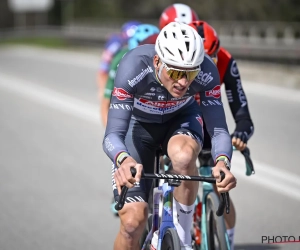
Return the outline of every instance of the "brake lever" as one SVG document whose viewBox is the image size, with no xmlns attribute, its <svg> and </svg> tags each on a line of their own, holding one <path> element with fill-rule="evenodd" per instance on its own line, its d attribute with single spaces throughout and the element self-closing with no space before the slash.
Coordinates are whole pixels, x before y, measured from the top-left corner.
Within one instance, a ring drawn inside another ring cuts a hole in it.
<svg viewBox="0 0 300 250">
<path fill-rule="evenodd" d="M 121 194 L 120 194 L 118 203 L 115 204 L 115 209 L 118 211 L 122 209 L 125 203 L 126 195 L 127 195 L 128 187 L 124 186 L 122 186 L 121 190 Z M 131 171 L 132 176 L 135 177 L 136 173 L 136 169 L 132 167 L 131 167 L 130 171 Z"/>
<path fill-rule="evenodd" d="M 254 166 L 252 160 L 250 156 L 250 151 L 248 147 L 247 147 L 242 151 L 241 152 L 243 155 L 245 159 L 246 163 L 246 175 L 249 176 L 255 174 Z"/>
<path fill-rule="evenodd" d="M 230 203 L 229 196 L 229 192 L 224 192 L 226 193 L 221 193 L 219 206 L 216 212 L 217 217 L 218 216 L 222 216 L 224 214 L 224 210 L 226 210 L 226 214 L 229 214 L 230 210 Z M 225 177 L 225 173 L 221 171 L 221 182 Z"/>
</svg>

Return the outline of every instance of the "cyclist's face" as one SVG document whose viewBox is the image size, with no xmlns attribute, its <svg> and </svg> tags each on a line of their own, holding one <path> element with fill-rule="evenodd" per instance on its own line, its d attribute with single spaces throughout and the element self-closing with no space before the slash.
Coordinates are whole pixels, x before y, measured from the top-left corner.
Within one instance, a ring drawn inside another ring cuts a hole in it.
<svg viewBox="0 0 300 250">
<path fill-rule="evenodd" d="M 178 98 L 183 96 L 187 91 L 190 85 L 198 73 L 198 69 L 195 69 L 195 72 L 188 72 L 184 73 L 184 68 L 176 67 L 171 65 L 167 65 L 163 63 L 159 59 L 157 60 L 154 59 L 154 64 L 156 67 L 156 73 L 159 79 L 162 84 L 168 91 L 173 97 Z M 180 79 L 175 79 L 178 78 Z"/>
</svg>

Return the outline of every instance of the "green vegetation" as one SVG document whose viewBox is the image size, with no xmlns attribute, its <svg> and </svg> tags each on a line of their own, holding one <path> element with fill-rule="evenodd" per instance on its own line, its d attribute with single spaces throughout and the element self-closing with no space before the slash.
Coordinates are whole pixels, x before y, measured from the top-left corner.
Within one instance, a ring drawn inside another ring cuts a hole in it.
<svg viewBox="0 0 300 250">
<path fill-rule="evenodd" d="M 0 41 L 0 45 L 18 45 L 37 46 L 49 48 L 64 48 L 68 47 L 68 46 L 67 42 L 62 39 L 58 38 L 42 38 L 44 37 L 38 38 L 34 38 L 30 37 L 26 38 L 22 37 L 24 38 L 12 38 L 1 40 Z"/>
</svg>

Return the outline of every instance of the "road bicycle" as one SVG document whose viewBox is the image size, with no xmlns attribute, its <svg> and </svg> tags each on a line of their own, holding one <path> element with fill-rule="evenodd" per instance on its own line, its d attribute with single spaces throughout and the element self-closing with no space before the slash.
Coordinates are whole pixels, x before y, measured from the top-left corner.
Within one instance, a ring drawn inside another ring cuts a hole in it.
<svg viewBox="0 0 300 250">
<path fill-rule="evenodd" d="M 174 188 L 180 186 L 181 180 L 190 181 L 200 181 L 206 183 L 205 187 L 211 186 L 216 183 L 216 179 L 211 176 L 211 167 L 207 167 L 206 172 L 202 171 L 203 175 L 197 176 L 179 175 L 167 173 L 160 173 L 159 162 L 160 152 L 157 150 L 155 162 L 155 169 L 154 174 L 143 173 L 141 178 L 146 178 L 155 179 L 152 198 L 152 203 L 150 203 L 150 212 L 144 233 L 140 240 L 140 246 L 142 250 L 151 250 L 149 249 L 163 250 L 167 249 L 174 250 L 180 250 L 181 248 L 180 241 L 176 231 L 173 218 L 177 218 L 177 215 L 172 213 L 177 211 L 173 209 L 173 194 Z M 202 201 L 203 206 L 202 215 L 202 221 L 208 220 L 204 228 L 204 223 L 201 223 L 202 233 L 202 239 L 211 239 L 210 234 L 214 232 L 214 228 L 221 221 L 223 222 L 224 232 L 225 243 L 222 242 L 221 249 L 229 249 L 229 245 L 228 236 L 226 240 L 226 231 L 223 217 L 222 216 L 225 209 L 228 214 L 230 210 L 229 203 L 229 193 L 222 193 L 220 199 L 214 192 L 212 187 L 211 192 L 207 189 Z M 126 195 L 128 188 L 123 186 L 119 200 L 115 207 L 116 210 L 120 210 L 124 206 Z M 210 248 L 204 248 L 205 241 L 202 240 L 201 249 L 214 249 L 208 240 L 205 244 Z M 163 184 L 159 184 L 158 180 L 162 179 L 166 180 Z M 135 169 L 132 167 L 132 174 L 135 175 Z M 222 174 L 222 179 L 225 177 L 223 172 Z M 222 218 L 221 220 L 217 220 L 214 218 Z"/>
<path fill-rule="evenodd" d="M 193 241 L 193 250 L 227 249 L 225 250 L 230 249 L 230 245 L 228 237 L 226 230 L 224 218 L 223 216 L 215 216 L 216 212 L 216 204 L 218 204 L 219 197 L 215 192 L 212 184 L 207 182 L 203 182 L 202 189 L 202 193 L 198 195 L 195 203 L 195 207 L 193 219 L 192 237 Z M 207 176 L 211 174 L 211 169 L 214 164 L 211 154 L 211 150 L 202 150 L 199 156 L 200 157 L 201 165 L 198 169 L 201 176 Z M 253 175 L 255 173 L 253 164 L 250 156 L 250 152 L 249 148 L 247 148 L 241 152 L 245 159 L 246 171 L 247 176 Z M 232 149 L 236 150 L 235 148 Z"/>
</svg>

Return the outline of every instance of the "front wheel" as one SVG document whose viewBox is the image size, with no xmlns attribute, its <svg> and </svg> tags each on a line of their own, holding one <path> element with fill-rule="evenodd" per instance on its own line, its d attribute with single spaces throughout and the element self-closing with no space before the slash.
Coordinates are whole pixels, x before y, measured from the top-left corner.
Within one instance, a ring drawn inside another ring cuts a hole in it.
<svg viewBox="0 0 300 250">
<path fill-rule="evenodd" d="M 206 200 L 206 209 L 207 229 L 208 249 L 211 250 L 228 250 L 230 249 L 228 237 L 226 231 L 225 223 L 223 215 L 221 216 L 217 216 L 216 213 L 219 203 L 219 199 L 216 193 L 212 192 L 207 195 Z"/>
<path fill-rule="evenodd" d="M 163 238 L 162 241 L 161 249 L 164 250 L 181 250 L 180 240 L 178 235 L 175 229 L 173 228 L 168 228 L 165 233 Z"/>
</svg>

